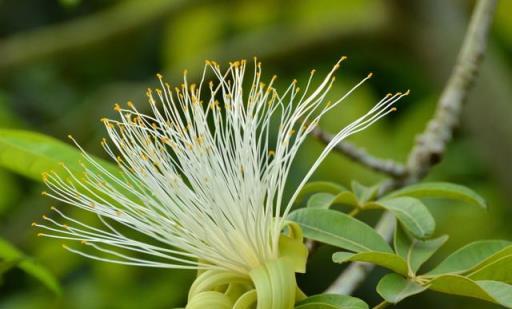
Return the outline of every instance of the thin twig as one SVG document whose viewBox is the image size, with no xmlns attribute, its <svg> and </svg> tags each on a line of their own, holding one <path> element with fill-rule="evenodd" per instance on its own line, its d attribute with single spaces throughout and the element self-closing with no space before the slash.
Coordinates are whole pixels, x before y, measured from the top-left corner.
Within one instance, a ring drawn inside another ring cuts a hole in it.
<svg viewBox="0 0 512 309">
<path fill-rule="evenodd" d="M 349 142 L 343 141 L 336 145 L 333 151 L 341 153 L 350 159 L 360 164 L 373 170 L 390 176 L 394 178 L 399 178 L 404 176 L 406 172 L 406 168 L 401 164 L 389 159 L 382 159 L 374 156 L 362 149 Z M 317 126 L 310 134 L 323 143 L 328 144 L 333 139 L 333 135 L 324 131 Z"/>
<path fill-rule="evenodd" d="M 470 89 L 476 78 L 487 44 L 490 27 L 493 19 L 496 6 L 496 0 L 480 0 L 476 5 L 454 68 L 450 77 L 440 97 L 434 117 L 429 122 L 424 132 L 419 136 L 415 145 L 409 155 L 407 166 L 407 177 L 391 179 L 386 185 L 381 188 L 381 194 L 406 185 L 417 182 L 426 176 L 430 169 L 441 160 L 446 148 L 447 143 L 451 140 L 453 132 L 459 121 L 462 109 Z M 351 294 L 360 284 L 374 267 L 368 264 L 352 263 L 325 292 L 332 293 Z M 391 238 L 395 221 L 394 217 L 386 212 L 379 221 L 377 230 L 387 241 Z"/>
</svg>

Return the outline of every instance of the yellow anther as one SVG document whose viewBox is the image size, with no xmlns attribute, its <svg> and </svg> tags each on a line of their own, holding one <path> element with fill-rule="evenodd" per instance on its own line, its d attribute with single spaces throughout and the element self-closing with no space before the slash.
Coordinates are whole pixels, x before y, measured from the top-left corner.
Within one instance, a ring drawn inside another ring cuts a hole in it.
<svg viewBox="0 0 512 309">
<path fill-rule="evenodd" d="M 370 72 L 367 77 L 367 78 L 371 78 L 373 76 L 373 72 Z"/>
<path fill-rule="evenodd" d="M 117 112 L 120 112 L 121 110 L 121 106 L 117 103 L 115 103 L 114 106 L 113 110 Z"/>
<path fill-rule="evenodd" d="M 156 75 L 158 79 L 162 79 L 163 78 L 162 74 L 158 73 Z"/>
<path fill-rule="evenodd" d="M 269 150 L 268 153 L 269 156 L 275 156 L 275 151 L 273 150 Z"/>
<path fill-rule="evenodd" d="M 31 226 L 34 227 L 38 226 L 37 225 L 37 223 L 36 222 L 32 222 Z"/>
</svg>

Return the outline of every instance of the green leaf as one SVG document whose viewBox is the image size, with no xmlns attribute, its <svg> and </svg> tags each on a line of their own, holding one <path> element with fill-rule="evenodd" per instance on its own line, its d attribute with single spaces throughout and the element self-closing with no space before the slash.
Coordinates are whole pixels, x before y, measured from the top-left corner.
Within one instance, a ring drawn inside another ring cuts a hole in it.
<svg viewBox="0 0 512 309">
<path fill-rule="evenodd" d="M 303 208 L 295 211 L 290 214 L 288 219 L 297 223 L 302 227 L 305 237 L 331 245 L 355 252 L 376 251 L 393 253 L 391 249 L 384 239 L 372 228 L 366 224 L 341 212 L 329 209 L 309 208 Z"/>
<path fill-rule="evenodd" d="M 0 166 L 19 174 L 38 181 L 42 180 L 41 174 L 49 170 L 53 170 L 61 174 L 63 170 L 59 163 L 64 162 L 69 169 L 75 173 L 83 171 L 79 161 L 83 160 L 81 153 L 78 149 L 58 140 L 54 138 L 37 133 L 19 130 L 12 130 L 0 129 Z M 100 159 L 96 159 L 96 161 L 113 173 L 119 173 L 119 169 L 114 165 Z"/>
<path fill-rule="evenodd" d="M 19 260 L 17 266 L 25 272 L 38 280 L 42 283 L 49 289 L 57 294 L 61 294 L 61 289 L 57 279 L 45 268 L 41 265 L 36 262 L 32 259 L 26 257 L 23 253 L 13 246 L 6 241 L 0 238 L 0 258 L 8 261 L 15 260 Z"/>
<path fill-rule="evenodd" d="M 320 193 L 316 193 L 311 196 L 308 200 L 307 205 L 307 207 L 316 208 L 329 208 L 335 198 L 335 195 L 329 193 L 325 193 L 324 192 Z"/>
<path fill-rule="evenodd" d="M 333 262 L 341 264 L 349 261 L 356 262 L 366 262 L 378 265 L 385 268 L 389 269 L 397 273 L 407 276 L 408 274 L 408 267 L 406 261 L 401 257 L 397 255 L 392 253 L 382 252 L 364 252 L 353 254 L 355 253 L 343 252 L 335 252 L 332 257 Z"/>
<path fill-rule="evenodd" d="M 471 297 L 480 299 L 499 304 L 508 308 L 512 308 L 512 286 L 502 282 L 485 280 L 479 281 L 474 281 L 468 278 L 458 275 L 444 275 L 437 277 L 432 280 L 429 288 L 433 290 L 449 294 Z"/>
<path fill-rule="evenodd" d="M 456 200 L 472 205 L 484 208 L 486 208 L 486 202 L 482 197 L 467 187 L 455 184 L 443 182 L 427 182 L 409 186 L 393 192 L 384 197 L 383 199 L 396 198 L 396 197 L 407 196 L 419 198 L 442 198 Z"/>
<path fill-rule="evenodd" d="M 318 295 L 311 296 L 301 301 L 296 304 L 295 309 L 368 309 L 369 307 L 365 302 L 358 298 L 350 296 L 333 294 L 320 294 Z"/>
<path fill-rule="evenodd" d="M 500 250 L 488 257 L 471 269 L 473 272 L 487 266 L 496 262 L 504 258 L 512 256 L 512 245 L 510 245 Z"/>
<path fill-rule="evenodd" d="M 348 191 L 344 191 L 336 195 L 328 193 L 317 193 L 312 195 L 308 200 L 307 207 L 314 208 L 329 208 L 335 204 L 342 204 L 349 205 L 355 207 L 359 206 L 358 200 L 352 192 Z"/>
<path fill-rule="evenodd" d="M 377 286 L 377 291 L 387 302 L 395 304 L 408 297 L 414 295 L 418 294 L 426 290 L 428 288 L 417 283 L 407 279 L 397 274 L 392 273 L 385 276 L 380 280 Z"/>
<path fill-rule="evenodd" d="M 365 203 L 376 198 L 378 192 L 379 186 L 377 185 L 371 187 L 367 187 L 361 184 L 356 181 L 352 181 L 351 186 L 353 192 L 359 201 L 361 203 Z"/>
<path fill-rule="evenodd" d="M 467 275 L 470 278 L 474 280 L 491 280 L 504 282 L 512 285 L 512 254 L 508 249 L 510 255 L 505 256 L 495 260 L 495 261 L 488 263 L 481 267 L 479 267 L 474 271 Z"/>
<path fill-rule="evenodd" d="M 448 236 L 446 234 L 435 239 L 427 240 L 419 240 L 412 237 L 405 232 L 400 226 L 395 229 L 394 244 L 394 248 L 396 253 L 407 261 L 408 267 L 414 275 L 425 262 L 448 240 Z"/>
<path fill-rule="evenodd" d="M 313 193 L 320 192 L 329 193 L 335 195 L 339 193 L 348 190 L 343 186 L 332 182 L 322 181 L 313 181 L 315 182 L 310 182 L 305 185 L 304 186 L 299 193 L 294 203 L 299 204 L 302 202 L 305 197 Z"/>
<path fill-rule="evenodd" d="M 431 214 L 424 204 L 420 200 L 409 197 L 398 197 L 396 198 L 376 201 L 371 203 L 373 205 L 377 205 L 392 212 L 400 222 L 406 230 L 410 232 L 414 236 L 418 238 L 426 238 L 432 235 L 435 229 L 435 221 Z"/>
<path fill-rule="evenodd" d="M 425 275 L 431 276 L 443 274 L 460 274 L 469 271 L 496 253 L 504 249 L 511 244 L 511 242 L 502 240 L 485 240 L 471 243 L 461 248 L 450 255 L 431 271 Z"/>
</svg>

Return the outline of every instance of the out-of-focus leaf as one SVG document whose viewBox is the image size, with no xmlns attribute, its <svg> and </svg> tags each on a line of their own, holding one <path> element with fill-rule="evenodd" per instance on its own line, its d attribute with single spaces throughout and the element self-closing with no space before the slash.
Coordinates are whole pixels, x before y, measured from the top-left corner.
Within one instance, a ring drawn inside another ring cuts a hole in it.
<svg viewBox="0 0 512 309">
<path fill-rule="evenodd" d="M 17 259 L 1 260 L 0 263 L 0 283 L 1 281 L 1 277 L 4 273 L 17 266 L 21 260 L 22 259 Z"/>
<path fill-rule="evenodd" d="M 321 192 L 322 193 L 316 193 L 311 196 L 308 200 L 307 205 L 307 207 L 316 208 L 329 208 L 336 196 L 329 193 L 325 193 Z"/>
<path fill-rule="evenodd" d="M 502 240 L 486 240 L 474 242 L 463 247 L 451 254 L 436 267 L 425 275 L 456 274 L 460 274 L 469 271 L 496 253 L 504 249 L 511 244 L 511 242 Z"/>
<path fill-rule="evenodd" d="M 361 203 L 364 203 L 373 199 L 377 196 L 378 190 L 378 186 L 367 187 L 361 184 L 356 181 L 352 181 L 351 186 L 353 192 L 357 198 Z"/>
<path fill-rule="evenodd" d="M 303 208 L 292 212 L 289 216 L 289 220 L 296 222 L 302 227 L 305 237 L 337 247 L 356 252 L 374 251 L 387 252 L 391 253 L 392 251 L 386 242 L 376 231 L 366 224 L 341 212 L 329 209 L 311 208 Z"/>
<path fill-rule="evenodd" d="M 333 294 L 321 294 L 317 295 L 311 296 L 299 302 L 295 305 L 295 309 L 365 309 L 369 308 L 367 304 L 362 300 L 358 298 L 350 296 Z"/>
<path fill-rule="evenodd" d="M 423 263 L 427 261 L 449 238 L 446 234 L 435 239 L 427 240 L 419 240 L 411 237 L 400 227 L 395 228 L 394 247 L 396 253 L 407 261 L 407 265 L 412 272 L 416 273 Z"/>
<path fill-rule="evenodd" d="M 417 283 L 407 279 L 397 274 L 387 274 L 380 280 L 377 286 L 377 291 L 387 302 L 395 304 L 408 297 L 414 295 L 418 294 L 426 290 L 428 288 Z"/>
<path fill-rule="evenodd" d="M 45 268 L 41 265 L 36 262 L 32 259 L 25 257 L 23 253 L 3 239 L 0 239 L 0 258 L 8 261 L 15 260 L 20 260 L 18 263 L 18 267 L 25 271 L 28 274 L 37 279 L 41 282 L 48 288 L 57 294 L 61 294 L 61 289 L 57 279 Z"/>
<path fill-rule="evenodd" d="M 335 195 L 328 193 L 317 193 L 312 195 L 308 200 L 307 207 L 316 208 L 329 208 L 335 204 L 341 204 L 348 205 L 354 207 L 358 207 L 359 205 L 358 201 L 356 197 L 352 192 L 348 191 L 344 191 Z"/>
<path fill-rule="evenodd" d="M 69 169 L 75 173 L 83 171 L 83 169 L 78 162 L 83 159 L 80 151 L 73 147 L 54 138 L 41 134 L 33 132 L 18 130 L 8 130 L 0 129 L 0 166 L 29 178 L 40 181 L 42 180 L 41 174 L 49 170 L 53 170 L 61 174 L 63 170 L 59 163 L 64 162 Z M 116 166 L 100 159 L 96 159 L 101 165 L 109 171 L 117 175 L 120 171 Z"/>
<path fill-rule="evenodd" d="M 21 190 L 17 183 L 15 178 L 12 174 L 0 169 L 0 217 L 7 210 L 11 207 L 14 206 L 15 202 L 21 194 Z"/>
<path fill-rule="evenodd" d="M 8 173 L 4 170 L 0 170 L 0 215 L 6 210 L 13 205 L 21 193 L 19 188 L 12 174 Z M 8 102 L 8 97 L 0 92 L 0 128 L 5 128 L 22 127 L 22 121 L 13 113 L 10 110 Z"/>
<path fill-rule="evenodd" d="M 317 192 L 328 193 L 334 195 L 347 190 L 346 188 L 341 185 L 332 182 L 322 181 L 313 181 L 315 182 L 310 182 L 305 185 L 304 186 L 299 193 L 294 203 L 301 203 L 304 198 L 309 195 L 313 193 L 319 193 Z"/>
<path fill-rule="evenodd" d="M 464 186 L 451 183 L 441 182 L 427 182 L 409 186 L 393 192 L 384 197 L 383 200 L 396 197 L 407 196 L 418 198 L 441 198 L 457 200 L 469 204 L 484 208 L 486 208 L 486 203 L 484 199 L 472 190 Z"/>
<path fill-rule="evenodd" d="M 408 267 L 406 261 L 401 257 L 397 255 L 392 253 L 382 252 L 364 252 L 353 254 L 355 253 L 343 252 L 335 252 L 332 258 L 333 262 L 341 264 L 350 261 L 366 262 L 378 265 L 389 269 L 397 273 L 407 276 L 408 272 Z"/>
<path fill-rule="evenodd" d="M 429 288 L 433 290 L 449 294 L 471 297 L 480 299 L 499 304 L 508 308 L 512 308 L 512 286 L 502 282 L 486 280 L 478 281 L 474 281 L 468 278 L 458 275 L 443 275 L 433 279 Z"/>
<path fill-rule="evenodd" d="M 431 214 L 424 204 L 420 200 L 409 197 L 397 197 L 397 198 L 381 200 L 370 203 L 376 205 L 377 205 L 392 212 L 401 223 L 405 229 L 418 238 L 425 238 L 431 236 L 435 229 L 435 221 Z"/>
<path fill-rule="evenodd" d="M 208 53 L 222 37 L 224 35 L 227 18 L 227 11 L 225 3 L 206 4 L 208 3 L 191 7 L 187 10 L 183 10 L 173 18 L 169 20 L 168 24 L 164 28 L 164 40 L 162 48 L 162 53 L 164 64 L 166 69 L 176 69 L 176 64 L 180 65 L 179 69 L 199 70 L 198 66 L 203 64 L 204 59 L 209 59 L 213 56 Z M 205 29 L 208 29 L 208 35 L 204 35 Z M 185 64 L 187 67 L 180 67 Z"/>
</svg>

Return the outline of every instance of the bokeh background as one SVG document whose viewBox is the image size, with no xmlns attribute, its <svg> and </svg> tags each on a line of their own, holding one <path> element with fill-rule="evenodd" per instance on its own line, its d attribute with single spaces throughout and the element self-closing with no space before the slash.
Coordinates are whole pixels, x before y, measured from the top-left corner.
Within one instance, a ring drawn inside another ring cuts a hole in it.
<svg viewBox="0 0 512 309">
<path fill-rule="evenodd" d="M 34 130 L 63 140 L 71 132 L 89 152 L 104 157 L 98 142 L 106 134 L 98 118 L 113 117 L 112 104 L 132 100 L 143 110 L 145 88 L 158 84 L 154 73 L 161 72 L 171 82 L 179 82 L 184 68 L 189 69 L 191 79 L 197 78 L 205 59 L 214 59 L 225 66 L 228 61 L 256 56 L 261 60 L 267 77 L 278 74 L 278 88 L 284 88 L 294 77 L 303 82 L 313 67 L 325 74 L 342 54 L 349 58 L 337 75 L 337 81 L 331 95 L 334 99 L 370 72 L 376 75 L 320 124 L 324 129 L 334 132 L 362 113 L 388 92 L 411 89 L 412 93 L 398 105 L 400 111 L 350 140 L 378 156 L 404 160 L 416 137 L 432 114 L 436 101 L 454 62 L 473 5 L 473 1 L 409 0 L 280 0 L 239 1 L 133 0 L 0 0 L 0 127 Z M 460 127 L 441 164 L 434 168 L 428 179 L 456 182 L 471 187 L 486 198 L 490 206 L 488 211 L 446 202 L 430 201 L 429 206 L 436 216 L 439 234 L 449 233 L 450 239 L 433 262 L 471 240 L 512 237 L 512 1 L 504 0 L 499 4 L 488 51 L 479 80 L 471 94 Z M 0 169 L 0 237 L 46 268 L 59 279 L 63 291 L 60 297 L 17 267 L 1 272 L 0 308 L 170 308 L 183 305 L 193 272 L 146 269 L 94 262 L 62 250 L 59 241 L 37 238 L 30 224 L 56 204 L 41 197 L 42 185 Z M 313 178 L 348 184 L 353 178 L 369 186 L 383 178 L 336 154 L 331 154 Z M 301 285 L 308 294 L 321 292 L 344 267 L 330 263 L 331 248 L 323 247 L 311 258 L 307 274 L 299 278 Z M 397 308 L 496 308 L 484 302 L 429 292 L 402 302 Z M 297 160 L 290 183 L 295 184 L 322 148 L 320 142 L 309 140 Z M 371 304 L 380 302 L 374 286 L 385 271 L 376 270 L 355 294 Z M 364 219 L 375 220 L 376 213 Z M 64 207 L 72 215 L 75 210 Z"/>
</svg>

